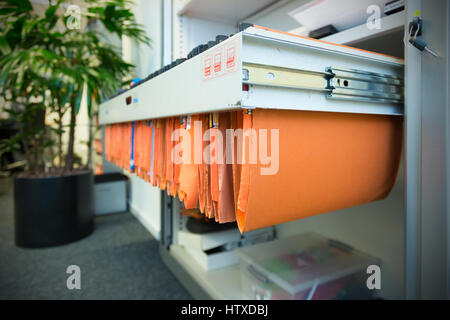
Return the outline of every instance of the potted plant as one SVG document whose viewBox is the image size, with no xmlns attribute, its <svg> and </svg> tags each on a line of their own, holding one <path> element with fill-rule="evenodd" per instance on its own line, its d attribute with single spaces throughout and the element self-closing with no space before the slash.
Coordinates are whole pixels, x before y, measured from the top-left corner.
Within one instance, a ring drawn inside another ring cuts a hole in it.
<svg viewBox="0 0 450 320">
<path fill-rule="evenodd" d="M 77 112 L 78 114 L 84 94 L 88 112 L 102 100 L 116 92 L 134 66 L 125 62 L 117 48 L 101 40 L 104 35 L 88 29 L 93 21 L 102 25 L 109 35 L 121 37 L 126 36 L 143 43 L 150 43 L 141 26 L 135 23 L 133 14 L 129 9 L 131 2 L 126 0 L 94 1 L 90 0 L 78 1 L 79 6 L 72 5 L 66 1 L 49 2 L 44 14 L 38 15 L 29 0 L 2 0 L 0 6 L 0 98 L 1 107 L 19 124 L 19 132 L 10 138 L 0 141 L 0 152 L 7 152 L 19 148 L 25 149 L 26 169 L 15 177 L 14 190 L 16 244 L 23 247 L 41 247 L 64 244 L 87 236 L 93 231 L 93 174 L 86 164 L 80 163 L 74 151 Z"/>
</svg>

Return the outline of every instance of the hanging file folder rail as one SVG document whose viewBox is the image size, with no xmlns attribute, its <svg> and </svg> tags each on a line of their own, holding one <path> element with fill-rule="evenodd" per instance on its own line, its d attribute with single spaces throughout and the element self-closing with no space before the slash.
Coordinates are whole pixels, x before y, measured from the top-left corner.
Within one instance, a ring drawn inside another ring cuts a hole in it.
<svg viewBox="0 0 450 320">
<path fill-rule="evenodd" d="M 246 108 L 261 108 L 398 115 L 403 115 L 403 60 L 384 55 L 353 48 L 268 30 L 258 27 L 250 27 L 211 48 L 151 79 L 142 83 L 103 103 L 100 108 L 99 119 L 101 124 L 131 121 L 199 113 L 241 109 Z M 353 97 L 359 103 L 351 103 L 332 98 Z M 243 84 L 249 84 L 248 91 L 243 91 Z"/>
<path fill-rule="evenodd" d="M 247 231 L 383 199 L 388 195 L 395 181 L 401 156 L 403 109 L 403 64 L 402 59 L 253 26 L 213 46 L 198 46 L 187 60 L 179 60 L 150 76 L 139 84 L 103 103 L 100 108 L 100 123 L 106 125 L 105 148 L 107 158 L 180 199 L 187 209 L 198 209 L 208 217 L 222 223 L 236 221 L 241 232 Z M 189 161 L 180 163 L 173 160 L 179 140 L 186 147 L 180 154 Z M 231 149 L 217 141 L 221 137 L 227 137 L 231 130 Z M 182 128 L 188 135 L 175 142 L 173 133 Z M 196 155 L 216 159 L 211 162 L 197 161 Z"/>
</svg>

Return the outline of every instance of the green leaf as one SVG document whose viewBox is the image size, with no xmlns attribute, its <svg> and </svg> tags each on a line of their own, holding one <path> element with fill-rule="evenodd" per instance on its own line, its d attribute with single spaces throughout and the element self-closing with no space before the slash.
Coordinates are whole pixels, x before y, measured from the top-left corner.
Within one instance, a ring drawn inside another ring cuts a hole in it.
<svg viewBox="0 0 450 320">
<path fill-rule="evenodd" d="M 92 116 L 91 115 L 92 99 L 92 91 L 90 86 L 88 84 L 87 89 L 87 107 L 88 117 Z"/>
<path fill-rule="evenodd" d="M 3 55 L 9 54 L 11 51 L 11 49 L 8 43 L 8 42 L 4 36 L 1 36 L 0 39 L 0 50 Z"/>
<path fill-rule="evenodd" d="M 55 13 L 57 9 L 57 6 L 56 5 L 52 5 L 46 10 L 45 15 L 47 19 L 49 19 L 54 16 Z"/>
<path fill-rule="evenodd" d="M 30 21 L 23 25 L 21 34 L 23 39 L 24 38 L 27 37 L 27 36 L 33 29 L 36 25 L 38 22 L 38 20 L 32 20 L 34 21 Z"/>
<path fill-rule="evenodd" d="M 54 60 L 55 58 L 55 60 L 59 57 L 56 54 L 48 50 L 44 49 L 40 50 L 41 55 L 46 59 L 49 60 Z"/>
<path fill-rule="evenodd" d="M 65 94 L 61 102 L 61 107 L 65 106 L 65 105 L 69 100 L 74 91 L 74 87 L 73 83 L 69 83 L 67 87 L 67 92 L 63 93 L 64 94 Z"/>
<path fill-rule="evenodd" d="M 11 13 L 16 12 L 16 9 L 12 8 L 0 8 L 0 15 L 7 15 Z"/>
<path fill-rule="evenodd" d="M 48 27 L 50 30 L 54 28 L 54 27 L 58 21 L 58 17 L 56 16 L 54 16 L 49 19 L 48 20 Z"/>
<path fill-rule="evenodd" d="M 49 6 L 45 13 L 46 18 L 49 20 L 55 16 L 55 14 L 60 6 L 62 0 L 58 0 L 56 4 Z"/>
<path fill-rule="evenodd" d="M 77 97 L 75 103 L 75 114 L 78 114 L 80 107 L 83 93 L 83 89 L 80 89 Z"/>
</svg>

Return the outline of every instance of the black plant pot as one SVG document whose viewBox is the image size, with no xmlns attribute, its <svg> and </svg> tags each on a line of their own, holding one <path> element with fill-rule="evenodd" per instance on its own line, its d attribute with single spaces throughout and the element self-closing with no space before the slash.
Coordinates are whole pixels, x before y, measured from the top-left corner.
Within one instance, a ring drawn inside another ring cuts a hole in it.
<svg viewBox="0 0 450 320">
<path fill-rule="evenodd" d="M 91 234 L 94 228 L 93 175 L 90 170 L 85 172 L 64 176 L 37 178 L 16 177 L 14 183 L 15 221 L 15 238 L 17 246 L 28 248 L 39 248 L 66 244 L 83 238 Z"/>
</svg>

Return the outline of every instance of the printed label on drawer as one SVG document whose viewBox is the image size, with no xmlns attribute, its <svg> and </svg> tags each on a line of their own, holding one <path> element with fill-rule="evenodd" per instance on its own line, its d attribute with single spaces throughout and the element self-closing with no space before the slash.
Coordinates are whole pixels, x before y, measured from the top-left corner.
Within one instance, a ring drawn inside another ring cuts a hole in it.
<svg viewBox="0 0 450 320">
<path fill-rule="evenodd" d="M 229 73 L 236 72 L 238 69 L 238 53 L 237 40 L 234 40 L 226 44 L 217 45 L 211 50 L 203 56 L 202 65 L 202 80 L 210 80 Z"/>
<path fill-rule="evenodd" d="M 214 54 L 214 71 L 215 73 L 219 73 L 221 71 L 222 67 L 222 52 L 219 52 Z"/>
<path fill-rule="evenodd" d="M 204 78 L 208 78 L 211 77 L 212 65 L 211 67 L 212 62 L 211 55 L 208 55 L 204 57 L 203 66 L 203 70 L 204 70 L 203 74 Z"/>
<path fill-rule="evenodd" d="M 227 69 L 231 69 L 234 68 L 235 64 L 236 49 L 235 46 L 230 46 L 232 47 L 227 48 L 227 59 L 226 61 Z"/>
</svg>

